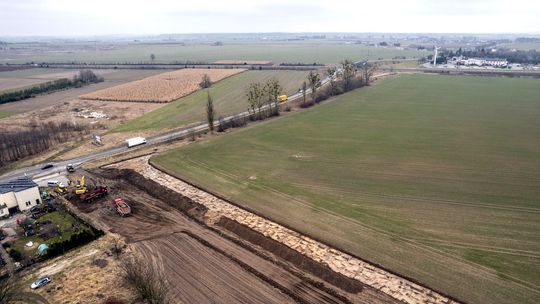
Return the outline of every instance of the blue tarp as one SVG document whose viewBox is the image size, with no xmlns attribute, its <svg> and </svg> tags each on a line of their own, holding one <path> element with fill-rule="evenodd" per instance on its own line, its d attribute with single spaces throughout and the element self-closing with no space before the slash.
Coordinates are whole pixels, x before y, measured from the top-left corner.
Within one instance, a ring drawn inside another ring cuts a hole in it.
<svg viewBox="0 0 540 304">
<path fill-rule="evenodd" d="M 39 245 L 37 249 L 39 255 L 45 255 L 47 252 L 48 248 L 49 248 L 47 244 L 43 243 Z"/>
</svg>

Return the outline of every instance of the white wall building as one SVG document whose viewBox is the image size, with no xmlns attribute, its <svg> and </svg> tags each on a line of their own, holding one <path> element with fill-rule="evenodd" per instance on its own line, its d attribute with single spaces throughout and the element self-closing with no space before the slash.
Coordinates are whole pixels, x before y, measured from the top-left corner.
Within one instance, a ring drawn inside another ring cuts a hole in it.
<svg viewBox="0 0 540 304">
<path fill-rule="evenodd" d="M 27 177 L 23 177 L 5 182 L 0 182 L 0 217 L 5 216 L 18 211 L 25 211 L 41 203 L 40 193 L 37 184 Z"/>
<path fill-rule="evenodd" d="M 456 65 L 475 66 L 482 66 L 503 67 L 507 67 L 509 63 L 506 59 L 492 58 L 465 58 L 461 56 L 459 57 L 453 57 L 449 63 L 458 64 Z"/>
</svg>

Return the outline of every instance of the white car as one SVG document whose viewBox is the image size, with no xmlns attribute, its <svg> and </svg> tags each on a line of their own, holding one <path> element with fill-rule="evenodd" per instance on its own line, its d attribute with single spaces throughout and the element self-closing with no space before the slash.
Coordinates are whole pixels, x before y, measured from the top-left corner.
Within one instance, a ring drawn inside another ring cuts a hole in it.
<svg viewBox="0 0 540 304">
<path fill-rule="evenodd" d="M 47 275 L 46 277 L 42 277 L 37 279 L 36 281 L 31 284 L 30 288 L 32 289 L 36 289 L 45 285 L 46 285 L 51 282 L 51 280 Z"/>
</svg>

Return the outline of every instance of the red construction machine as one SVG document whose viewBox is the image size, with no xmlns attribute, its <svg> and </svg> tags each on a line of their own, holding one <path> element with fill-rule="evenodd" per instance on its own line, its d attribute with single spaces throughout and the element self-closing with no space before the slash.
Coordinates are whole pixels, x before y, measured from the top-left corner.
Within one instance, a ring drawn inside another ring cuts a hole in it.
<svg viewBox="0 0 540 304">
<path fill-rule="evenodd" d="M 93 189 L 93 191 L 85 193 L 80 195 L 80 198 L 83 203 L 89 203 L 96 199 L 106 196 L 108 194 L 108 190 L 106 186 L 98 186 Z"/>
</svg>

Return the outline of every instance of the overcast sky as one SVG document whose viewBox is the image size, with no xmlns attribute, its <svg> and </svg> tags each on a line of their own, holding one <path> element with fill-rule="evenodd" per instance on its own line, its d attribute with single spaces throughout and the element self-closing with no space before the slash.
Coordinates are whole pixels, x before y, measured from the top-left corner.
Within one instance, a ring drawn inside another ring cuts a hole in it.
<svg viewBox="0 0 540 304">
<path fill-rule="evenodd" d="M 69 36 L 84 35 L 125 34 L 194 33 L 303 32 L 420 32 L 443 33 L 540 33 L 540 0 L 377 0 L 373 1 L 315 0 L 230 0 L 216 1 L 192 0 L 186 1 L 174 0 L 0 0 L 0 36 L 39 35 L 65 35 Z"/>
</svg>

